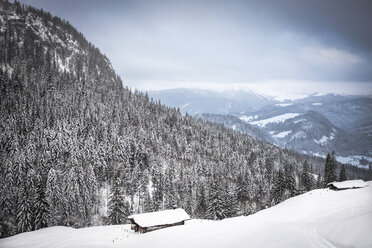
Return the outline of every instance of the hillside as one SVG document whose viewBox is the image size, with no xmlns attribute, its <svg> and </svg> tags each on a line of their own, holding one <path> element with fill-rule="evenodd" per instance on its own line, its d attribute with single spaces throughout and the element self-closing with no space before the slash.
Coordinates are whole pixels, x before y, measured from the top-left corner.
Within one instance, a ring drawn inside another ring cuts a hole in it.
<svg viewBox="0 0 372 248">
<path fill-rule="evenodd" d="M 1 49 L 0 66 L 0 113 L 1 117 L 0 128 L 0 215 L 1 237 L 58 225 L 77 227 L 114 223 L 109 217 L 109 198 L 111 191 L 123 198 L 125 214 L 171 208 L 175 206 L 184 208 L 192 217 L 218 219 L 245 214 L 250 214 L 278 203 L 308 188 L 320 187 L 322 176 L 306 185 L 299 179 L 303 162 L 307 159 L 314 169 L 305 173 L 323 174 L 324 160 L 303 155 L 256 140 L 249 136 L 215 124 L 181 114 L 178 110 L 150 100 L 147 94 L 132 91 L 122 85 L 122 81 L 115 73 L 108 59 L 81 34 L 66 21 L 40 10 L 1 0 L 0 5 L 0 45 Z M 347 178 L 368 177 L 365 171 L 347 168 Z M 211 209 L 215 197 L 221 199 L 218 216 Z M 283 174 L 285 181 L 281 181 Z"/>
<path fill-rule="evenodd" d="M 314 190 L 287 200 L 275 206 L 246 217 L 239 217 L 217 221 L 208 222 L 199 220 L 191 220 L 184 226 L 173 227 L 142 234 L 133 233 L 128 225 L 108 226 L 77 229 L 62 227 L 54 227 L 17 235 L 13 237 L 0 240 L 0 246 L 9 248 L 16 247 L 20 248 L 27 247 L 45 247 L 51 244 L 55 247 L 64 247 L 68 248 L 77 247 L 162 247 L 200 247 L 200 243 L 205 247 L 289 247 L 319 248 L 326 247 L 351 247 L 366 248 L 372 246 L 372 238 L 370 234 L 372 227 L 372 196 L 371 181 L 366 188 L 339 191 L 333 191 L 326 189 Z"/>
<path fill-rule="evenodd" d="M 294 150 L 300 153 L 325 157 L 328 152 L 335 150 L 340 162 L 347 163 L 368 169 L 372 163 L 371 150 L 372 144 L 370 139 L 372 111 L 372 100 L 371 96 L 361 95 L 312 94 L 302 98 L 280 102 L 271 97 L 250 91 L 240 89 L 221 92 L 211 90 L 193 89 L 171 89 L 173 90 L 150 91 L 149 95 L 155 99 L 174 107 L 178 107 L 182 113 L 187 113 L 215 123 L 221 124 L 233 129 L 250 135 L 255 138 Z"/>
<path fill-rule="evenodd" d="M 321 96 L 310 96 L 306 98 L 283 104 L 268 105 L 247 115 L 240 116 L 240 118 L 250 124 L 258 127 L 263 131 L 268 132 L 274 140 L 275 144 L 292 149 L 302 153 L 312 154 L 320 156 L 325 156 L 328 151 L 333 150 L 339 155 L 340 161 L 345 162 L 345 157 L 363 157 L 371 162 L 371 140 L 369 134 L 371 115 L 372 117 L 372 98 L 363 96 L 343 96 L 330 94 Z M 271 120 L 282 116 L 289 115 L 290 114 L 294 115 L 277 122 Z M 367 168 L 371 163 L 360 161 L 356 165 Z"/>
</svg>

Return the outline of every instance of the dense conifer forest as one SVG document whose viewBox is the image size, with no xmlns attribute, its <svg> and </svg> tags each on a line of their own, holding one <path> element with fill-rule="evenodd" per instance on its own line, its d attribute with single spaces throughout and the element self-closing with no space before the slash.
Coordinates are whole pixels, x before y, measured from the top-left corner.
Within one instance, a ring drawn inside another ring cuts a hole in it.
<svg viewBox="0 0 372 248">
<path fill-rule="evenodd" d="M 182 206 L 192 217 L 216 219 L 251 213 L 276 204 L 290 197 L 323 185 L 324 159 L 309 157 L 256 140 L 251 137 L 215 124 L 181 114 L 179 110 L 165 106 L 150 99 L 146 93 L 137 92 L 125 87 L 106 57 L 66 21 L 41 10 L 19 4 L 0 1 L 0 182 L 0 229 L 2 237 L 49 226 L 60 225 L 79 227 L 101 224 L 116 224 L 125 222 L 125 217 L 130 213 L 145 212 Z M 365 178 L 369 176 L 366 171 L 346 166 L 346 178 Z"/>
</svg>

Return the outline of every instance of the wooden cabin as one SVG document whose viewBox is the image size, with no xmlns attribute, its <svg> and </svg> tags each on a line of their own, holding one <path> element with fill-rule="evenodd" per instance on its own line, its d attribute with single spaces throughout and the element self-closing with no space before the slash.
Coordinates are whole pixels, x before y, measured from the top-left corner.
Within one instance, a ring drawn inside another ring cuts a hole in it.
<svg viewBox="0 0 372 248">
<path fill-rule="evenodd" d="M 153 212 L 138 214 L 128 216 L 128 219 L 131 223 L 131 229 L 137 232 L 144 233 L 155 230 L 168 227 L 180 225 L 184 225 L 185 221 L 190 219 L 190 217 L 184 210 L 179 208 L 180 209 L 175 209 Z"/>
<path fill-rule="evenodd" d="M 329 189 L 334 190 L 340 190 L 353 189 L 362 188 L 368 186 L 368 183 L 362 180 L 348 180 L 346 181 L 340 182 L 336 182 L 328 183 L 327 185 Z"/>
</svg>

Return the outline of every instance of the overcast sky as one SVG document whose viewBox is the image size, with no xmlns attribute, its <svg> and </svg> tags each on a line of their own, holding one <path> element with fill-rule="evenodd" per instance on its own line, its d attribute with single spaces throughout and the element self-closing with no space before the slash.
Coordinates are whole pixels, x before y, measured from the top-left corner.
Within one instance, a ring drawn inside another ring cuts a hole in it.
<svg viewBox="0 0 372 248">
<path fill-rule="evenodd" d="M 226 88 L 243 86 L 295 93 L 329 92 L 342 93 L 364 93 L 372 94 L 372 1 L 343 1 L 339 0 L 301 1 L 144 1 L 63 0 L 23 0 L 23 2 L 48 11 L 67 20 L 80 31 L 108 57 L 126 85 L 141 89 L 159 89 L 181 87 Z"/>
</svg>

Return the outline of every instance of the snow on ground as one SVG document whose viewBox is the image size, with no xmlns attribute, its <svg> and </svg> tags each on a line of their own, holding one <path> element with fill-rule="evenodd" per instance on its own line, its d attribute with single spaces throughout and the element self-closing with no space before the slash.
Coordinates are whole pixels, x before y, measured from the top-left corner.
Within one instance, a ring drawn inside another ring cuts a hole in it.
<svg viewBox="0 0 372 248">
<path fill-rule="evenodd" d="M 243 121 L 248 123 L 253 120 L 258 118 L 258 115 L 252 116 L 246 116 L 244 115 L 239 118 L 239 119 Z"/>
<path fill-rule="evenodd" d="M 282 132 L 281 132 L 277 134 L 273 135 L 273 137 L 278 138 L 284 138 L 285 137 L 293 131 L 284 131 Z"/>
<path fill-rule="evenodd" d="M 323 104 L 321 103 L 314 103 L 311 105 L 316 106 L 321 106 Z"/>
<path fill-rule="evenodd" d="M 361 161 L 359 160 L 365 160 L 371 163 L 372 162 L 372 158 L 370 157 L 363 156 L 359 155 L 355 155 L 351 156 L 346 156 L 348 157 L 340 156 L 336 156 L 337 161 L 345 164 L 349 164 L 362 168 L 367 168 L 370 166 L 367 164 L 361 164 Z"/>
<path fill-rule="evenodd" d="M 31 247 L 36 248 L 53 247 L 57 248 L 114 247 L 134 247 L 139 248 L 150 247 L 154 248 L 172 247 L 176 248 L 209 247 L 232 247 L 236 248 L 245 247 L 278 247 L 295 248 L 300 247 L 304 248 L 341 247 L 358 247 L 363 248 L 372 247 L 372 182 L 368 182 L 369 186 L 364 188 L 335 191 L 324 189 L 315 190 L 290 199 L 274 207 L 266 209 L 250 216 L 232 218 L 221 221 L 211 221 L 193 220 L 189 221 L 183 226 L 177 226 L 143 234 L 132 233 L 129 225 L 106 226 L 77 229 L 66 227 L 53 227 L 21 234 L 8 238 L 0 240 L 0 247 L 9 248 L 15 247 L 22 248 Z"/>
<path fill-rule="evenodd" d="M 329 137 L 325 136 L 324 136 L 318 140 L 314 139 L 313 141 L 319 145 L 323 145 L 327 143 L 329 139 Z"/>
<path fill-rule="evenodd" d="M 297 124 L 297 123 L 305 121 L 305 119 L 297 119 L 299 120 L 295 120 L 293 123 Z"/>
<path fill-rule="evenodd" d="M 329 137 L 327 136 L 321 136 L 323 137 L 318 140 L 314 139 L 313 141 L 319 145 L 326 145 L 324 144 L 328 143 L 329 140 L 333 140 L 335 138 L 335 134 L 336 130 L 334 129 L 333 128 L 332 132 L 331 132 Z"/>
<path fill-rule="evenodd" d="M 270 123 L 282 123 L 289 119 L 295 118 L 296 117 L 302 114 L 296 113 L 288 113 L 284 114 L 276 116 L 266 119 L 256 121 L 252 121 L 248 123 L 255 125 L 262 127 L 263 127 Z"/>
<path fill-rule="evenodd" d="M 309 154 L 310 154 L 317 157 L 326 158 L 326 155 L 324 154 L 313 152 L 309 152 Z M 336 160 L 338 161 L 337 158 Z"/>
</svg>

